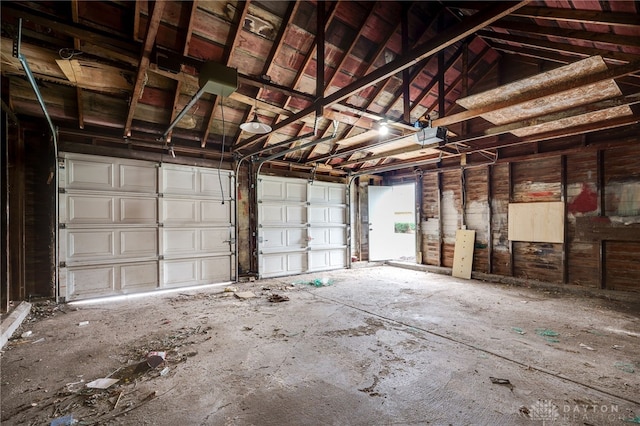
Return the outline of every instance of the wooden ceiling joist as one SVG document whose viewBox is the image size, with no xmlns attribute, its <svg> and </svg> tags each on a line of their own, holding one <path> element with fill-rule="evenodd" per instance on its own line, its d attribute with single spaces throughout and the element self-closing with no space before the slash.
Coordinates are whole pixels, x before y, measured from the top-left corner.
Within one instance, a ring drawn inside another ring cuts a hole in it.
<svg viewBox="0 0 640 426">
<path fill-rule="evenodd" d="M 155 42 L 156 37 L 160 24 L 165 5 L 165 1 L 155 1 L 153 4 L 153 10 L 151 18 L 149 20 L 147 32 L 141 56 L 136 79 L 131 97 L 124 129 L 124 137 L 131 137 L 131 126 L 137 105 L 145 86 L 144 80 L 150 63 L 150 55 Z"/>
</svg>

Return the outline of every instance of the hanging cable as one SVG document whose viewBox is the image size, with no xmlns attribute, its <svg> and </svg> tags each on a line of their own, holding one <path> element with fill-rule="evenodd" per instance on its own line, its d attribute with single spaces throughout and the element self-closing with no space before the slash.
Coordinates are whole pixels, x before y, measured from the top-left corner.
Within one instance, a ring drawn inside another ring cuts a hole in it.
<svg viewBox="0 0 640 426">
<path fill-rule="evenodd" d="M 222 199 L 222 203 L 224 206 L 224 191 L 222 183 L 221 172 L 221 168 L 223 163 L 225 144 L 225 129 L 224 106 L 223 98 L 220 103 L 221 114 L 222 118 L 222 145 L 221 150 L 220 161 L 218 169 L 218 175 L 221 192 Z"/>
</svg>

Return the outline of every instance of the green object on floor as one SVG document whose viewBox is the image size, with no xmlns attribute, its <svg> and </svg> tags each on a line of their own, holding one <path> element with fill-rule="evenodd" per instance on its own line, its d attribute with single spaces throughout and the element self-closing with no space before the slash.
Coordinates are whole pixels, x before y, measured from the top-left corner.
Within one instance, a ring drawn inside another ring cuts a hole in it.
<svg viewBox="0 0 640 426">
<path fill-rule="evenodd" d="M 521 334 L 525 334 L 525 332 L 522 328 L 516 327 L 512 327 L 512 330 L 517 333 L 523 335 Z"/>
<path fill-rule="evenodd" d="M 547 337 L 554 337 L 559 336 L 559 333 L 549 329 L 536 329 L 536 334 Z"/>
<path fill-rule="evenodd" d="M 635 371 L 633 364 L 624 362 L 617 362 L 613 365 L 618 369 L 628 373 L 634 373 Z"/>
<path fill-rule="evenodd" d="M 331 280 L 327 278 L 318 278 L 308 281 L 300 281 L 294 282 L 294 285 L 301 284 L 307 285 L 311 285 L 317 287 L 328 286 L 332 284 L 332 280 Z"/>
<path fill-rule="evenodd" d="M 625 420 L 625 422 L 632 423 L 640 424 L 640 416 L 635 416 L 634 418 L 630 418 Z"/>
</svg>

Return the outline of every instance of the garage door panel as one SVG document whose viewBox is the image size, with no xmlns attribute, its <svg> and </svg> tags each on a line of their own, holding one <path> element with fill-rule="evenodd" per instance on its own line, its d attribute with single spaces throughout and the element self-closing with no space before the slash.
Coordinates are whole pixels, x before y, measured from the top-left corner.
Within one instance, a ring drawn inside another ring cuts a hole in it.
<svg viewBox="0 0 640 426">
<path fill-rule="evenodd" d="M 200 206 L 200 212 L 201 222 L 203 223 L 219 225 L 230 225 L 232 222 L 232 215 L 233 203 L 229 202 L 223 204 L 219 201 L 201 201 Z"/>
<path fill-rule="evenodd" d="M 200 251 L 208 253 L 224 253 L 231 252 L 231 246 L 229 242 L 232 238 L 232 234 L 233 229 L 227 228 L 208 228 L 204 229 L 200 229 Z"/>
<path fill-rule="evenodd" d="M 157 168 L 153 165 L 142 165 L 120 164 L 119 167 L 119 183 L 118 188 L 122 191 L 132 192 L 157 193 Z"/>
<path fill-rule="evenodd" d="M 276 226 L 280 225 L 282 226 L 306 224 L 306 207 L 303 205 L 287 205 L 265 204 L 264 203 L 259 206 L 259 213 L 262 220 L 262 224 L 266 226 Z"/>
<path fill-rule="evenodd" d="M 347 266 L 346 265 L 346 254 L 345 250 L 339 249 L 332 250 L 322 250 L 316 251 L 312 250 L 309 254 L 310 259 L 309 262 L 309 270 L 311 271 L 333 269 Z"/>
<path fill-rule="evenodd" d="M 200 189 L 199 194 L 206 196 L 213 197 L 220 200 L 225 199 L 229 199 L 231 194 L 231 180 L 229 172 L 221 172 L 219 175 L 217 171 L 201 171 L 199 177 Z"/>
<path fill-rule="evenodd" d="M 114 177 L 114 169 L 115 165 L 109 162 L 78 160 L 68 160 L 66 165 L 67 175 L 67 189 L 85 189 L 89 188 L 93 189 L 112 190 L 116 188 Z"/>
<path fill-rule="evenodd" d="M 294 250 L 304 248 L 306 247 L 306 240 L 307 232 L 306 228 L 263 228 L 260 233 L 261 239 L 261 248 L 265 250 Z"/>
<path fill-rule="evenodd" d="M 164 194 L 176 194 L 195 195 L 197 192 L 197 173 L 195 169 L 187 168 L 177 168 L 170 166 L 163 165 L 162 170 L 162 183 L 161 192 Z"/>
<path fill-rule="evenodd" d="M 344 224 L 345 222 L 346 209 L 343 207 L 321 206 L 309 206 L 309 222 L 313 224 Z"/>
<path fill-rule="evenodd" d="M 153 227 L 152 229 L 136 230 L 123 230 L 119 231 L 120 237 L 120 247 L 119 254 L 128 258 L 137 257 L 157 256 L 158 242 L 157 230 Z"/>
<path fill-rule="evenodd" d="M 76 299 L 84 297 L 91 297 L 112 295 L 115 291 L 115 284 L 116 266 L 109 266 L 80 268 L 69 268 L 67 272 L 68 286 L 71 298 Z"/>
<path fill-rule="evenodd" d="M 222 257 L 218 257 L 203 259 L 200 260 L 201 264 L 201 272 L 202 270 L 201 280 L 208 282 L 215 282 L 228 281 L 230 278 L 229 272 L 232 268 L 230 256 L 224 256 Z"/>
<path fill-rule="evenodd" d="M 258 242 L 260 277 L 271 277 L 295 274 L 311 270 L 336 268 L 346 266 L 347 239 L 346 232 L 346 186 L 342 184 L 321 182 L 310 182 L 300 179 L 269 176 L 258 178 L 258 225 L 260 229 Z"/>
<path fill-rule="evenodd" d="M 315 228 L 311 227 L 309 231 L 310 240 L 309 244 L 311 247 L 330 246 L 346 246 L 346 230 L 344 227 L 328 228 Z"/>
<path fill-rule="evenodd" d="M 120 285 L 123 292 L 127 293 L 152 290 L 158 288 L 158 266 L 157 262 L 149 262 L 145 263 L 142 263 L 126 265 L 121 265 L 121 274 Z"/>
<path fill-rule="evenodd" d="M 73 195 L 69 194 L 66 198 L 66 202 L 68 218 L 62 218 L 60 219 L 71 224 L 80 224 L 84 223 L 91 224 L 110 224 L 115 222 L 114 205 L 114 198 L 110 196 L 101 196 Z"/>
<path fill-rule="evenodd" d="M 187 254 L 198 252 L 198 234 L 196 229 L 186 229 L 182 228 L 176 229 L 171 229 L 163 228 L 163 255 L 168 255 Z"/>
<path fill-rule="evenodd" d="M 203 284 L 230 280 L 235 271 L 233 238 L 235 234 L 234 222 L 233 177 L 232 172 L 181 165 L 159 165 L 153 162 L 67 153 L 60 153 L 65 160 L 60 165 L 59 217 L 61 224 L 59 235 L 59 257 L 62 265 L 59 276 L 59 293 L 64 301 L 117 294 L 150 291 L 161 288 Z"/>
<path fill-rule="evenodd" d="M 314 182 L 309 188 L 309 202 L 315 204 L 346 204 L 346 189 L 344 185 L 324 183 Z"/>
<path fill-rule="evenodd" d="M 119 222 L 124 223 L 151 224 L 157 222 L 157 202 L 155 198 L 128 198 L 122 197 L 119 198 L 120 212 Z"/>
<path fill-rule="evenodd" d="M 165 287 L 172 287 L 180 285 L 186 285 L 197 282 L 198 272 L 198 259 L 186 259 L 184 260 L 171 260 L 163 262 L 164 284 Z"/>
<path fill-rule="evenodd" d="M 162 213 L 161 222 L 165 224 L 198 223 L 198 208 L 196 200 L 182 199 L 168 199 L 164 198 L 160 200 L 162 207 L 161 209 Z"/>
<path fill-rule="evenodd" d="M 293 252 L 295 253 L 275 254 L 267 254 L 263 255 L 261 265 L 261 276 L 265 278 L 279 276 L 301 273 L 307 270 L 307 252 Z"/>
<path fill-rule="evenodd" d="M 85 260 L 92 260 L 111 257 L 115 255 L 114 244 L 114 232 L 109 230 L 93 231 L 70 230 L 68 233 L 68 239 L 67 260 L 76 260 L 80 261 Z"/>
</svg>

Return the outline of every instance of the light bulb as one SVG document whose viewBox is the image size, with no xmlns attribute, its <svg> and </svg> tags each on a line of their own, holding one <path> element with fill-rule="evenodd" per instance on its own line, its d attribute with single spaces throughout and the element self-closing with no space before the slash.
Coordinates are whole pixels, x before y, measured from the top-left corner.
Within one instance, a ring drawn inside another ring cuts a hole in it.
<svg viewBox="0 0 640 426">
<path fill-rule="evenodd" d="M 253 122 L 252 124 L 252 128 L 256 130 L 259 129 L 260 125 L 258 122 Z"/>
<path fill-rule="evenodd" d="M 387 123 L 384 123 L 380 125 L 379 130 L 379 134 L 382 135 L 387 135 L 389 131 L 388 126 L 385 124 Z"/>
</svg>

